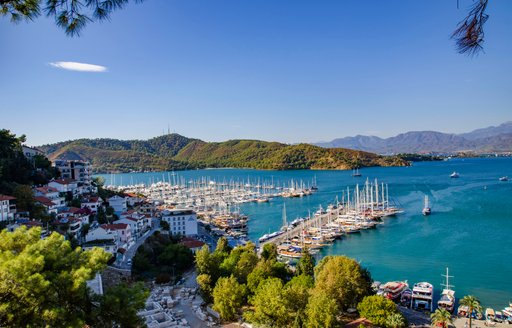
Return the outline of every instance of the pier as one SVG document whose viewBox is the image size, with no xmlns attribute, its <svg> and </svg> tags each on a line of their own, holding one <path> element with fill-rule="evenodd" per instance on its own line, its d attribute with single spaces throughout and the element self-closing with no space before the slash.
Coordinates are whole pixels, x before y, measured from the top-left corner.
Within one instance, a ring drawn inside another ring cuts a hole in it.
<svg viewBox="0 0 512 328">
<path fill-rule="evenodd" d="M 306 221 L 302 224 L 300 224 L 288 230 L 284 233 L 280 235 L 275 237 L 259 243 L 260 249 L 262 249 L 265 244 L 272 243 L 279 244 L 285 241 L 291 237 L 296 235 L 300 235 L 302 230 L 312 227 L 319 226 L 323 226 L 335 219 L 338 215 L 338 211 L 330 211 L 325 214 L 317 215 Z"/>
</svg>

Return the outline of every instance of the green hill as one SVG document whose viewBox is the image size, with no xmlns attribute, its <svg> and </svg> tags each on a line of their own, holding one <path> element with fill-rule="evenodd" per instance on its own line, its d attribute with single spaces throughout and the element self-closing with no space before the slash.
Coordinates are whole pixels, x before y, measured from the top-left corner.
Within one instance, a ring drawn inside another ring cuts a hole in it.
<svg viewBox="0 0 512 328">
<path fill-rule="evenodd" d="M 177 134 L 171 134 L 146 140 L 88 139 L 81 139 L 37 147 L 45 152 L 51 160 L 58 159 L 82 159 L 90 161 L 98 172 L 141 170 L 148 171 L 213 167 L 217 168 L 224 167 L 270 169 L 286 170 L 291 169 L 350 169 L 355 167 L 376 166 L 400 166 L 407 165 L 406 161 L 396 157 L 386 157 L 367 152 L 338 148 L 323 148 L 307 144 L 289 145 L 276 142 L 269 142 L 254 140 L 231 140 L 223 142 L 206 142 L 196 139 L 187 138 Z"/>
</svg>

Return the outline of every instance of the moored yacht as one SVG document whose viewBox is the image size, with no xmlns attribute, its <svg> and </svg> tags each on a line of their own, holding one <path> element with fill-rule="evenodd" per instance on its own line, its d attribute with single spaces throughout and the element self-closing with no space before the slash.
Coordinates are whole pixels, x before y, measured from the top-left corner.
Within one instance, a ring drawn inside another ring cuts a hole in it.
<svg viewBox="0 0 512 328">
<path fill-rule="evenodd" d="M 434 290 L 433 285 L 427 282 L 419 282 L 414 285 L 412 290 L 411 307 L 412 309 L 425 310 L 433 311 L 433 294 Z"/>
<path fill-rule="evenodd" d="M 409 286 L 407 282 L 408 281 L 392 281 L 380 286 L 379 290 L 377 294 L 385 297 L 391 300 L 395 301 L 399 301 L 404 290 L 406 290 Z"/>
<path fill-rule="evenodd" d="M 449 270 L 450 269 L 446 268 L 446 275 L 441 275 L 446 278 L 446 280 L 445 284 L 440 284 L 443 288 L 440 299 L 439 298 L 438 304 L 437 302 L 439 308 L 443 308 L 447 310 L 448 312 L 453 313 L 454 309 L 455 301 L 455 291 L 451 289 L 454 287 L 449 284 L 449 278 L 453 277 L 454 276 L 449 276 Z"/>
</svg>

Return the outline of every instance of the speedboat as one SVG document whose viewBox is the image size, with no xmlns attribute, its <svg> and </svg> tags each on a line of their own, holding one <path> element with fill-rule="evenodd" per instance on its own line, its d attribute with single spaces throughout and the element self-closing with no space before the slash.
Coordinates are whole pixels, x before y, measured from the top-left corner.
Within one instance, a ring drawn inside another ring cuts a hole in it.
<svg viewBox="0 0 512 328">
<path fill-rule="evenodd" d="M 459 173 L 455 171 L 450 175 L 450 178 L 459 178 Z"/>
<path fill-rule="evenodd" d="M 508 176 L 502 176 L 504 177 L 500 177 L 499 180 L 500 181 L 508 181 L 509 177 L 508 179 Z"/>
<path fill-rule="evenodd" d="M 491 308 L 486 308 L 485 313 L 485 317 L 486 321 L 494 321 L 495 317 L 495 311 Z"/>
<path fill-rule="evenodd" d="M 414 285 L 412 290 L 411 309 L 426 310 L 433 311 L 433 295 L 434 289 L 433 285 L 427 282 L 419 282 Z"/>
</svg>

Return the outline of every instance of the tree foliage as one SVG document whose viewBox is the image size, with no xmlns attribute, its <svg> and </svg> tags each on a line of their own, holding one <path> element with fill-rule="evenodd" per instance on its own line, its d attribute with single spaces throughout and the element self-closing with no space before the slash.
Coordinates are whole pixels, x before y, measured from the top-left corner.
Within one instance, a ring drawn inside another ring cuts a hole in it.
<svg viewBox="0 0 512 328">
<path fill-rule="evenodd" d="M 459 301 L 459 305 L 467 306 L 468 307 L 469 317 L 469 328 L 473 327 L 472 326 L 472 315 L 475 310 L 475 312 L 479 312 L 481 313 L 483 309 L 479 300 L 479 299 L 472 295 L 466 295 Z"/>
<path fill-rule="evenodd" d="M 135 327 L 143 327 L 145 322 L 137 313 L 140 309 L 144 308 L 146 300 L 149 296 L 149 292 L 142 283 L 137 283 L 130 286 L 124 283 L 106 289 L 105 294 L 94 299 L 100 304 L 94 316 L 92 316 L 93 322 L 92 326 L 109 328 L 114 327 L 124 327 L 128 328 Z"/>
<path fill-rule="evenodd" d="M 311 295 L 308 302 L 306 311 L 307 317 L 307 327 L 316 328 L 330 328 L 339 326 L 337 319 L 337 315 L 339 314 L 340 310 L 336 301 L 336 300 L 322 290 L 314 290 Z"/>
<path fill-rule="evenodd" d="M 315 269 L 315 289 L 318 293 L 321 291 L 337 302 L 339 309 L 344 311 L 351 307 L 356 307 L 359 302 L 366 296 L 372 294 L 371 285 L 372 281 L 368 271 L 364 269 L 354 260 L 344 256 L 327 256 L 321 260 Z"/>
<path fill-rule="evenodd" d="M 11 21 L 16 22 L 20 21 L 24 19 L 33 20 L 43 13 L 49 17 L 53 17 L 57 26 L 63 29 L 67 35 L 74 36 L 79 34 L 89 22 L 109 20 L 113 11 L 120 9 L 130 2 L 129 0 L 87 0 L 83 1 L 69 0 L 0 0 L 0 14 L 4 16 L 10 16 Z M 133 2 L 140 2 L 143 0 L 136 0 Z"/>
<path fill-rule="evenodd" d="M 223 277 L 219 278 L 213 291 L 213 309 L 219 313 L 224 320 L 235 320 L 242 305 L 244 300 L 245 290 L 245 286 L 238 283 L 235 277 L 232 276 L 228 277 Z"/>
<path fill-rule="evenodd" d="M 83 252 L 80 248 L 72 249 L 69 242 L 65 240 L 63 236 L 55 233 L 44 239 L 40 239 L 41 229 L 35 228 L 28 230 L 22 227 L 13 232 L 1 231 L 0 236 L 0 326 L 20 327 L 25 326 L 37 327 L 42 325 L 56 327 L 65 326 L 74 327 L 83 326 L 90 317 L 92 308 L 87 289 L 86 281 L 92 279 L 96 273 L 105 267 L 110 255 L 101 249 L 97 248 Z"/>
<path fill-rule="evenodd" d="M 299 275 L 304 274 L 313 277 L 314 275 L 315 260 L 314 258 L 309 251 L 308 247 L 304 247 L 302 251 L 302 256 L 299 260 L 296 267 L 297 273 Z"/>
<path fill-rule="evenodd" d="M 250 303 L 253 307 L 253 311 L 247 312 L 246 317 L 249 321 L 259 324 L 266 327 L 288 327 L 291 319 L 291 313 L 288 308 L 289 303 L 287 301 L 286 292 L 283 284 L 281 280 L 277 278 L 270 278 L 261 283 L 256 291 L 255 295 L 251 298 Z"/>
<path fill-rule="evenodd" d="M 382 296 L 378 295 L 373 295 L 371 296 L 367 296 L 358 304 L 357 308 L 361 317 L 363 317 L 371 321 L 373 325 L 384 327 L 388 327 L 387 322 L 389 317 L 396 314 L 401 315 L 394 302 Z"/>
<path fill-rule="evenodd" d="M 443 308 L 437 308 L 435 312 L 430 315 L 432 325 L 436 326 L 440 326 L 443 328 L 447 328 L 453 321 L 452 317 L 450 312 Z"/>
<path fill-rule="evenodd" d="M 467 15 L 458 25 L 456 29 L 452 34 L 452 38 L 455 39 L 458 52 L 462 54 L 474 55 L 483 50 L 484 35 L 484 31 L 483 27 L 489 16 L 486 13 L 488 0 L 476 0 Z"/>
</svg>

